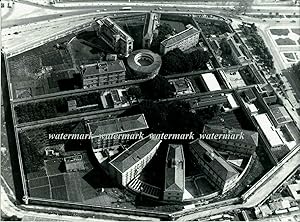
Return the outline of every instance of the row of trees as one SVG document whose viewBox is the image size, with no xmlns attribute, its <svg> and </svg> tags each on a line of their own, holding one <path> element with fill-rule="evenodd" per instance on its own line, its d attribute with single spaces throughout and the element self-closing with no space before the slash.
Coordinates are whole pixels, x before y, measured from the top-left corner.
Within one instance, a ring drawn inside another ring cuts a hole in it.
<svg viewBox="0 0 300 222">
<path fill-rule="evenodd" d="M 156 77 L 141 84 L 140 87 L 141 92 L 139 95 L 139 92 L 135 92 L 137 96 L 140 96 L 145 99 L 151 99 L 155 100 L 159 99 L 168 98 L 174 95 L 175 90 L 174 86 L 170 84 L 166 78 L 160 75 L 157 75 Z"/>
<path fill-rule="evenodd" d="M 262 38 L 257 32 L 257 28 L 253 23 L 250 27 L 242 24 L 241 29 L 243 33 L 246 37 L 249 43 L 250 43 L 254 50 L 254 53 L 260 57 L 265 65 L 270 69 L 270 70 L 274 68 L 273 58 L 269 50 L 265 44 Z"/>
<path fill-rule="evenodd" d="M 94 104 L 98 104 L 100 108 L 103 108 L 101 100 L 99 93 L 95 92 L 95 93 L 84 94 L 79 96 L 70 96 L 66 98 L 60 98 L 46 101 L 29 103 L 25 104 L 21 104 L 15 107 L 15 111 L 18 118 L 18 122 L 21 123 L 39 120 L 57 117 L 59 113 L 64 113 L 68 112 L 68 108 L 67 101 L 72 100 L 76 100 L 78 106 L 82 106 Z"/>
<path fill-rule="evenodd" d="M 190 72 L 194 70 L 202 69 L 206 69 L 206 64 L 209 60 L 209 55 L 207 51 L 200 50 L 200 49 L 187 53 L 182 52 L 180 49 L 177 48 L 172 50 L 167 53 L 162 57 L 162 61 L 161 74 L 163 75 L 167 75 L 177 73 L 181 73 Z"/>
</svg>

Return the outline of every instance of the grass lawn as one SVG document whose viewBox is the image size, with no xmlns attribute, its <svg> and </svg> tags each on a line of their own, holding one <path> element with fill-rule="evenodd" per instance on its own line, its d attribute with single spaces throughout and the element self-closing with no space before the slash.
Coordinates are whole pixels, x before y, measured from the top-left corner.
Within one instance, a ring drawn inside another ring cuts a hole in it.
<svg viewBox="0 0 300 222">
<path fill-rule="evenodd" d="M 289 38 L 280 38 L 275 40 L 278 46 L 279 45 L 296 45 L 296 42 Z"/>
<path fill-rule="evenodd" d="M 295 28 L 291 29 L 291 31 L 299 35 L 300 35 L 300 28 Z"/>
<path fill-rule="evenodd" d="M 274 35 L 278 35 L 279 36 L 283 35 L 287 36 L 289 34 L 289 30 L 287 29 L 270 29 L 270 32 Z"/>
<path fill-rule="evenodd" d="M 195 181 L 196 184 L 198 188 L 199 192 L 200 193 L 202 194 L 200 195 L 206 195 L 211 193 L 217 190 L 203 177 L 200 178 L 196 178 Z"/>
<path fill-rule="evenodd" d="M 20 96 L 21 97 L 27 97 L 44 94 L 60 91 L 58 90 L 60 89 L 49 86 L 47 79 L 51 73 L 59 72 L 64 70 L 73 68 L 72 60 L 70 55 L 66 49 L 64 48 L 68 42 L 74 35 L 72 34 L 60 39 L 53 41 L 41 46 L 25 52 L 8 59 L 8 64 L 10 71 L 10 80 L 11 80 L 14 92 L 14 97 Z M 20 90 L 28 93 L 20 95 Z M 57 43 L 61 47 L 59 48 L 57 47 Z"/>
<path fill-rule="evenodd" d="M 168 24 L 173 28 L 175 29 L 177 33 L 182 31 L 186 29 L 184 23 L 177 21 L 161 20 L 161 24 Z"/>
<path fill-rule="evenodd" d="M 94 63 L 97 61 L 99 61 L 101 57 L 101 50 L 97 49 L 99 48 L 93 48 L 90 44 L 89 46 L 85 39 L 82 39 L 74 38 L 69 45 L 70 52 L 72 56 L 73 56 L 77 65 L 81 65 L 83 63 L 87 64 Z"/>
<path fill-rule="evenodd" d="M 286 58 L 294 60 L 295 58 L 293 53 L 283 53 Z"/>
</svg>

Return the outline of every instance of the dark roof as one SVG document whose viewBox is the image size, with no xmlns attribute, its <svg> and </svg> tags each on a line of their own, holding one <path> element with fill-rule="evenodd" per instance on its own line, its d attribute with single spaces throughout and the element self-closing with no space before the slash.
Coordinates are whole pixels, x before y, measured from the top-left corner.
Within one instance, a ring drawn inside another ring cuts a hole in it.
<svg viewBox="0 0 300 222">
<path fill-rule="evenodd" d="M 124 151 L 111 161 L 110 160 L 110 164 L 122 173 L 126 171 L 136 163 L 143 158 L 158 145 L 161 143 L 161 140 L 153 139 L 148 136 L 138 141 L 132 145 L 126 150 Z"/>
<path fill-rule="evenodd" d="M 231 166 L 230 166 L 222 156 L 210 146 L 208 144 L 201 140 L 198 139 L 190 143 L 190 149 L 193 149 L 206 163 L 212 171 L 225 181 L 229 179 L 238 174 L 238 172 Z"/>
<path fill-rule="evenodd" d="M 124 72 L 126 69 L 124 64 L 122 60 L 117 60 L 115 61 L 108 61 L 96 63 L 92 64 L 84 65 L 84 70 L 83 72 L 84 76 L 103 75 L 105 75 L 117 72 Z"/>
<path fill-rule="evenodd" d="M 165 175 L 165 190 L 169 190 L 184 191 L 185 183 L 185 161 L 184 156 L 183 149 L 182 145 L 173 144 L 169 144 L 166 160 Z"/>
<path fill-rule="evenodd" d="M 289 122 L 293 120 L 291 118 L 285 107 L 278 104 L 274 104 L 269 106 L 271 113 L 275 119 L 277 124 L 283 123 L 285 122 Z"/>
<path fill-rule="evenodd" d="M 253 88 L 250 88 L 246 90 L 245 89 L 244 93 L 247 99 L 250 100 L 256 99 L 256 96 L 252 89 Z"/>
<path fill-rule="evenodd" d="M 195 34 L 200 32 L 199 30 L 194 27 L 195 26 L 190 25 L 189 27 L 181 32 L 178 33 L 162 41 L 161 44 L 162 45 L 166 47 L 168 47 L 172 45 L 182 41 L 183 40 Z"/>
<path fill-rule="evenodd" d="M 226 95 L 222 95 L 216 94 L 212 97 L 209 95 L 205 96 L 201 96 L 201 98 L 189 101 L 189 103 L 192 109 L 196 109 L 217 104 L 222 104 L 227 102 L 228 101 Z"/>
<path fill-rule="evenodd" d="M 109 134 L 121 133 L 140 130 L 149 128 L 148 127 L 148 125 L 144 116 L 144 114 L 140 114 L 136 115 L 118 118 L 98 121 L 99 120 L 89 120 L 87 123 L 88 126 L 92 135 L 93 136 Z"/>
<path fill-rule="evenodd" d="M 242 143 L 244 144 L 258 146 L 258 133 L 253 131 L 244 130 L 244 129 L 231 128 L 227 128 L 221 125 L 215 125 L 207 124 L 204 126 L 203 133 L 206 134 L 214 133 L 217 134 L 238 134 L 243 133 L 244 139 L 238 139 L 238 143 Z"/>
</svg>

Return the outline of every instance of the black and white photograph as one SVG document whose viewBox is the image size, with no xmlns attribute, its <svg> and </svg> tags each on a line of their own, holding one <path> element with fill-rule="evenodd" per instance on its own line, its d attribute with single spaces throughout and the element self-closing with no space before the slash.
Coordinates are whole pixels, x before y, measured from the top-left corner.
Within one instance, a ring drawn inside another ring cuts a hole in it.
<svg viewBox="0 0 300 222">
<path fill-rule="evenodd" d="M 1 184 L 0 207 L 1 221 L 55 221 L 78 222 L 145 221 L 235 221 L 300 222 L 300 0 L 1 0 L 1 145 L 0 160 Z"/>
</svg>

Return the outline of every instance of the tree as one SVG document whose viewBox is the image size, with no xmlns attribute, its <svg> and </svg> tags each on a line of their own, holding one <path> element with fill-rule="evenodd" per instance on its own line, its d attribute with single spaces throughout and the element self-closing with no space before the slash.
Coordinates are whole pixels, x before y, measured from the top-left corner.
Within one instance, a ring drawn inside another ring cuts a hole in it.
<svg viewBox="0 0 300 222">
<path fill-rule="evenodd" d="M 165 39 L 168 34 L 172 34 L 173 33 L 173 29 L 169 24 L 165 23 L 163 23 L 157 28 L 158 32 L 157 36 L 154 37 L 150 47 L 153 52 L 159 53 L 160 47 L 160 43 Z"/>
<path fill-rule="evenodd" d="M 186 57 L 182 51 L 180 49 L 176 48 L 166 53 L 162 58 L 162 69 L 161 67 L 162 72 L 166 74 L 166 75 L 174 73 L 178 73 L 185 72 L 189 70 L 189 68 L 187 64 Z"/>
<path fill-rule="evenodd" d="M 140 88 L 141 87 L 136 87 L 132 86 L 134 87 L 130 87 L 127 92 L 128 92 L 128 95 L 131 96 L 132 96 L 138 99 L 139 98 L 142 96 L 142 92 Z"/>
<path fill-rule="evenodd" d="M 232 51 L 232 50 L 227 40 L 225 38 L 223 39 L 222 39 L 220 43 L 220 47 L 222 52 L 222 54 L 227 55 L 231 55 Z"/>
<path fill-rule="evenodd" d="M 200 68 L 206 68 L 206 63 L 208 62 L 209 58 L 208 52 L 206 52 L 200 49 L 187 53 L 182 52 L 180 49 L 176 48 L 166 53 L 162 58 L 162 65 L 161 72 L 163 75 L 167 75 L 175 73 L 181 73 L 190 72 L 194 70 L 196 70 Z"/>
<path fill-rule="evenodd" d="M 168 82 L 169 81 L 162 76 L 158 75 L 156 77 L 141 84 L 140 88 L 141 88 L 142 93 L 146 98 L 151 99 L 158 99 L 167 98 L 174 94 L 175 90 L 175 88 Z"/>
</svg>

